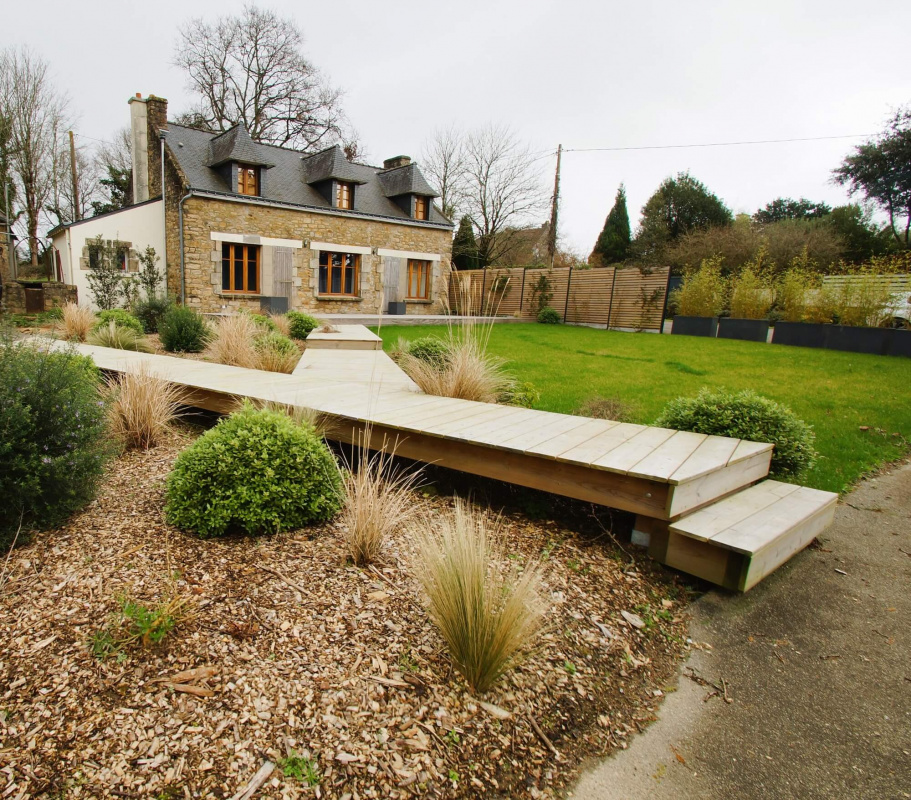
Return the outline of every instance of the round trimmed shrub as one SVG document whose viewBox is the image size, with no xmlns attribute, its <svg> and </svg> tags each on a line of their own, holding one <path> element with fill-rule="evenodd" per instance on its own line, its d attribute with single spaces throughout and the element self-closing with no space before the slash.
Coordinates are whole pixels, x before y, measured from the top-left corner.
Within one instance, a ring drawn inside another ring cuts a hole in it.
<svg viewBox="0 0 911 800">
<path fill-rule="evenodd" d="M 241 313 L 245 313 L 260 327 L 270 332 L 278 332 L 278 328 L 275 322 L 270 317 L 265 315 L 243 310 Z"/>
<path fill-rule="evenodd" d="M 537 314 L 537 322 L 544 324 L 559 324 L 562 322 L 562 318 L 558 311 L 551 307 L 545 307 Z"/>
<path fill-rule="evenodd" d="M 424 336 L 416 339 L 410 342 L 407 347 L 408 354 L 424 362 L 442 367 L 446 365 L 450 359 L 450 349 L 448 344 L 443 340 L 434 336 Z"/>
<path fill-rule="evenodd" d="M 106 327 L 113 321 L 119 327 L 127 328 L 142 336 L 145 332 L 142 323 L 138 318 L 129 312 L 123 309 L 110 309 L 100 311 L 97 318 L 98 320 L 95 325 L 95 329 Z"/>
<path fill-rule="evenodd" d="M 310 332 L 318 327 L 321 323 L 316 318 L 308 314 L 296 311 L 288 311 L 286 315 L 289 322 L 289 328 L 291 337 L 295 339 L 302 340 L 306 339 Z"/>
<path fill-rule="evenodd" d="M 312 426 L 296 424 L 288 415 L 273 410 L 257 410 L 248 402 L 240 410 L 223 419 L 179 455 L 167 482 L 166 516 L 170 523 L 206 538 L 220 536 L 236 529 L 251 534 L 278 532 L 328 520 L 340 509 L 342 501 L 341 478 L 332 454 Z"/>
<path fill-rule="evenodd" d="M 98 392 L 100 376 L 91 359 L 69 350 L 48 352 L 36 346 L 0 338 L 0 498 L 0 547 L 8 547 L 22 523 L 21 543 L 29 529 L 54 527 L 93 498 L 107 462 L 116 452 L 115 444 L 108 435 L 106 407 Z"/>
<path fill-rule="evenodd" d="M 279 354 L 286 355 L 299 355 L 300 351 L 291 339 L 277 332 L 268 332 L 256 337 L 254 344 L 255 349 L 260 352 L 267 350 L 271 350 Z"/>
<path fill-rule="evenodd" d="M 170 308 L 161 319 L 159 325 L 159 334 L 162 345 L 168 352 L 200 352 L 204 350 L 210 336 L 210 331 L 205 319 L 191 308 L 181 305 L 175 305 Z"/>
<path fill-rule="evenodd" d="M 656 426 L 679 430 L 775 444 L 770 465 L 770 477 L 796 477 L 814 465 L 818 455 L 814 447 L 815 435 L 811 426 L 797 417 L 791 409 L 775 401 L 748 390 L 733 392 L 721 390 L 715 391 L 705 388 L 695 397 L 681 397 L 670 402 L 655 422 Z"/>
<path fill-rule="evenodd" d="M 175 305 L 170 297 L 162 296 L 154 296 L 145 300 L 141 300 L 136 303 L 134 307 L 134 314 L 141 323 L 146 334 L 158 332 L 160 323 L 165 314 Z"/>
</svg>

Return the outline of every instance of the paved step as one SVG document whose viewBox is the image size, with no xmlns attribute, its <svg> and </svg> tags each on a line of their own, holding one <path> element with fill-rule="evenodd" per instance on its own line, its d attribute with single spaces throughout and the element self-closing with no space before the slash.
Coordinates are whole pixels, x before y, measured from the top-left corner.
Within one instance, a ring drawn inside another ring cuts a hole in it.
<svg viewBox="0 0 911 800">
<path fill-rule="evenodd" d="M 747 591 L 806 546 L 832 522 L 838 494 L 771 480 L 765 480 L 670 523 L 666 535 L 652 535 L 650 554 L 669 565 L 737 591 Z"/>
<path fill-rule="evenodd" d="M 363 350 L 382 350 L 382 340 L 363 325 L 354 325 L 330 324 L 327 331 L 319 328 L 311 332 L 307 338 L 306 343 L 308 349 Z"/>
</svg>

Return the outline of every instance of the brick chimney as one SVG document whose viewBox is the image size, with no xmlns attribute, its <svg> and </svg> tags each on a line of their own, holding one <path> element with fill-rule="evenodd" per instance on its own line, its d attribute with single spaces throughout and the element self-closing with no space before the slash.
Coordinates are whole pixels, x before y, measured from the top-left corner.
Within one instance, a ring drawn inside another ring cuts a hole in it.
<svg viewBox="0 0 911 800">
<path fill-rule="evenodd" d="M 389 170 L 409 165 L 412 160 L 409 156 L 400 155 L 384 160 L 384 169 Z"/>
<path fill-rule="evenodd" d="M 160 172 L 161 168 L 159 131 L 167 128 L 167 100 L 153 95 L 143 98 L 138 92 L 135 97 L 129 99 L 131 114 L 131 146 L 134 202 L 138 203 L 161 195 L 161 185 Z"/>
</svg>

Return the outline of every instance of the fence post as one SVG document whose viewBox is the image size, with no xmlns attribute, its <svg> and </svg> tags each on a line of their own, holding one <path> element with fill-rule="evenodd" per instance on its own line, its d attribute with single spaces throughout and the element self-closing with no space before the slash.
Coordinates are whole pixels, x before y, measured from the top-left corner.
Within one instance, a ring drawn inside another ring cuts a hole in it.
<svg viewBox="0 0 911 800">
<path fill-rule="evenodd" d="M 671 268 L 668 267 L 667 279 L 665 289 L 664 302 L 660 320 L 659 323 L 659 333 L 664 333 L 664 323 L 666 316 L 667 306 L 668 302 L 669 288 L 671 277 Z"/>
<path fill-rule="evenodd" d="M 486 284 L 487 266 L 482 269 L 482 282 L 480 304 L 480 315 L 484 317 L 485 301 L 485 292 Z"/>
<path fill-rule="evenodd" d="M 566 296 L 563 318 L 563 321 L 565 324 L 568 311 L 569 298 L 570 298 L 571 281 L 573 268 L 571 265 L 568 272 Z"/>
<path fill-rule="evenodd" d="M 613 266 L 613 271 L 611 288 L 608 313 L 606 325 L 606 330 L 610 329 L 611 318 L 615 287 L 616 283 L 617 267 Z"/>
<path fill-rule="evenodd" d="M 519 313 L 520 317 L 523 309 L 524 297 L 524 291 L 527 269 L 527 267 L 523 267 L 523 274 L 520 293 Z"/>
</svg>

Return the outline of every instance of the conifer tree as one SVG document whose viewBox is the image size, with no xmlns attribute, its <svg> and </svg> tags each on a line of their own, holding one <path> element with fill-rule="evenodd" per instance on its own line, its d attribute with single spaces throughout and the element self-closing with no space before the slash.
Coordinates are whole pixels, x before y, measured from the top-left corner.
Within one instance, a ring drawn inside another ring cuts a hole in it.
<svg viewBox="0 0 911 800">
<path fill-rule="evenodd" d="M 625 187 L 622 183 L 617 192 L 614 204 L 607 217 L 603 228 L 594 247 L 591 260 L 593 264 L 607 265 L 622 262 L 628 257 L 631 243 L 631 232 L 626 199 Z"/>
<path fill-rule="evenodd" d="M 457 232 L 453 241 L 452 260 L 456 269 L 477 269 L 479 265 L 479 256 L 478 247 L 473 228 L 470 218 L 466 215 L 461 218 Z"/>
</svg>

